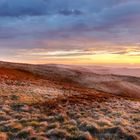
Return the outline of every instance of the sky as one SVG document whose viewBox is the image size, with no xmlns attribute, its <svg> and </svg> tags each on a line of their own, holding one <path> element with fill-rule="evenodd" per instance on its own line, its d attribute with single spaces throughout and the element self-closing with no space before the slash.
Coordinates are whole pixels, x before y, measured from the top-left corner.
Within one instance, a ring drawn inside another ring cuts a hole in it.
<svg viewBox="0 0 140 140">
<path fill-rule="evenodd" d="M 140 66 L 140 0 L 0 0 L 0 61 L 7 61 L 27 63 L 42 64 L 50 63 L 65 64 L 105 64 L 128 65 L 135 65 Z"/>
</svg>

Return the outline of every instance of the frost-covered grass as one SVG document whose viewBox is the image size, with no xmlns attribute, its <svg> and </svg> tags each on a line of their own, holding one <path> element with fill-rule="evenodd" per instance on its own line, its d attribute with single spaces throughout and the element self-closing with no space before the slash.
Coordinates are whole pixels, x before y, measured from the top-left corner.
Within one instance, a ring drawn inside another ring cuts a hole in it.
<svg viewBox="0 0 140 140">
<path fill-rule="evenodd" d="M 18 139 L 27 140 L 27 139 L 44 140 L 50 139 L 55 140 L 61 139 L 74 140 L 99 140 L 103 139 L 112 140 L 135 140 L 140 138 L 140 102 L 119 97 L 110 95 L 110 94 L 98 92 L 98 91 L 79 88 L 70 87 L 65 85 L 57 85 L 50 83 L 46 80 L 34 79 L 29 80 L 10 79 L 11 78 L 6 76 L 0 79 L 0 126 L 0 140 L 14 140 Z"/>
</svg>

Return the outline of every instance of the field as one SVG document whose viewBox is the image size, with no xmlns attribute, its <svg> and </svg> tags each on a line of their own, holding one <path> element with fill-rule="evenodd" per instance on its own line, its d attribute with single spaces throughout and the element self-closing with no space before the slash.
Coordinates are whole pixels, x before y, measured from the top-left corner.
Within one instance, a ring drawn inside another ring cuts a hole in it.
<svg viewBox="0 0 140 140">
<path fill-rule="evenodd" d="M 0 140 L 73 140 L 140 140 L 140 84 L 139 69 L 135 70 L 136 75 L 131 75 L 133 74 L 132 70 L 127 70 L 128 74 L 122 74 L 111 69 L 109 73 L 102 68 L 98 68 L 100 71 L 93 67 L 81 67 L 58 65 L 35 65 L 19 64 L 0 62 Z"/>
</svg>

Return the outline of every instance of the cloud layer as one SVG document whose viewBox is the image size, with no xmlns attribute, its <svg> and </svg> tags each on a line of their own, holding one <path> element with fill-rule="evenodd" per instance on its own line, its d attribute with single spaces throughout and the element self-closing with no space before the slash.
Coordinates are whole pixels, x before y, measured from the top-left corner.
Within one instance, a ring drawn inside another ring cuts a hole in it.
<svg viewBox="0 0 140 140">
<path fill-rule="evenodd" d="M 72 55 L 72 54 L 66 53 L 66 51 L 74 52 L 78 50 L 77 55 L 82 55 L 87 54 L 91 55 L 92 52 L 88 52 L 85 50 L 100 50 L 104 51 L 105 49 L 110 53 L 111 49 L 113 54 L 117 53 L 122 54 L 126 51 L 126 47 L 132 49 L 137 47 L 137 53 L 133 54 L 139 54 L 140 34 L 140 0 L 97 0 L 43 0 L 1 0 L 0 3 L 0 53 L 2 57 L 3 49 L 6 57 L 9 57 L 19 55 L 22 50 L 31 50 L 42 49 L 46 51 L 58 52 L 57 57 L 62 56 L 59 54 L 61 51 L 63 56 Z M 11 53 L 13 49 L 15 53 Z M 73 54 L 75 57 L 75 53 Z"/>
</svg>

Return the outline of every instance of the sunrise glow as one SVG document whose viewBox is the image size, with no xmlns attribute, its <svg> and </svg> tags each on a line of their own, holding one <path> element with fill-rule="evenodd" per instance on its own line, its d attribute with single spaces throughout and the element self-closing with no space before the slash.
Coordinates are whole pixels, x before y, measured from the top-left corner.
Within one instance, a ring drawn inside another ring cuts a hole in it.
<svg viewBox="0 0 140 140">
<path fill-rule="evenodd" d="M 100 1 L 81 0 L 73 1 L 69 1 L 62 0 L 58 2 L 57 0 L 50 0 L 46 1 L 42 0 L 36 0 L 24 1 L 20 2 L 17 0 L 10 2 L 9 0 L 5 0 L 0 2 L 0 7 L 6 6 L 8 8 L 0 8 L 0 61 L 4 61 L 40 64 L 56 63 L 63 64 L 111 64 L 140 65 L 140 30 L 139 26 L 140 22 L 140 9 L 139 11 L 140 2 L 136 0 L 132 1 L 128 0 L 124 1 L 120 0 L 116 1 L 105 0 L 104 2 Z M 22 8 L 26 8 L 23 10 Z"/>
</svg>

